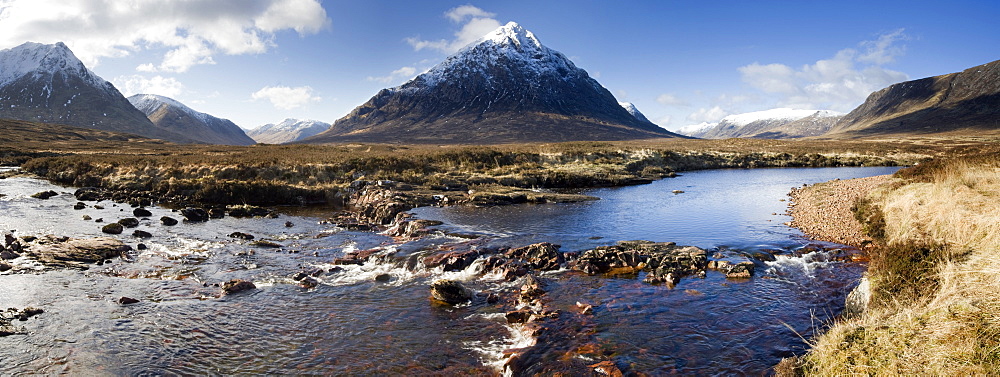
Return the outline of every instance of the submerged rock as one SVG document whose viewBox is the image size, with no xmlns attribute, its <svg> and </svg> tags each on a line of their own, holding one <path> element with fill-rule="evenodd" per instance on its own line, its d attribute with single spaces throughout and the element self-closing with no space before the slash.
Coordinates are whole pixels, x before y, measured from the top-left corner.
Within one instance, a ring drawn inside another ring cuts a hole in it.
<svg viewBox="0 0 1000 377">
<path fill-rule="evenodd" d="M 95 263 L 121 256 L 133 248 L 116 239 L 107 237 L 99 237 L 88 239 L 59 239 L 49 240 L 42 244 L 33 245 L 28 251 L 28 255 L 46 265 L 62 267 L 87 268 L 82 263 Z"/>
<path fill-rule="evenodd" d="M 141 302 L 139 300 L 132 298 L 123 296 L 117 300 L 117 303 L 121 305 L 128 305 L 137 303 Z"/>
<path fill-rule="evenodd" d="M 246 233 L 240 232 L 234 232 L 230 234 L 229 233 L 228 237 L 246 240 L 253 240 L 255 237 L 252 235 Z"/>
<path fill-rule="evenodd" d="M 256 289 L 256 286 L 251 282 L 239 279 L 234 279 L 227 282 L 222 285 L 222 291 L 223 295 L 227 295 L 236 293 L 248 290 Z"/>
<path fill-rule="evenodd" d="M 441 279 L 433 282 L 430 287 L 432 299 L 451 305 L 457 305 L 471 300 L 473 296 L 473 292 L 457 281 Z"/>
</svg>

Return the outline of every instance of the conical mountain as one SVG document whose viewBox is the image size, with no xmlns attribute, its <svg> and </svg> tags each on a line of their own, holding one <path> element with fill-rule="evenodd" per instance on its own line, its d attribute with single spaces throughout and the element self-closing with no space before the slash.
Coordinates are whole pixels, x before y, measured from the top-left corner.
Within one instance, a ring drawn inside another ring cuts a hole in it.
<svg viewBox="0 0 1000 377">
<path fill-rule="evenodd" d="M 112 84 L 93 73 L 80 61 L 66 45 L 61 42 L 49 45 L 29 42 L 10 49 L 0 50 L 0 118 L 62 124 L 86 128 L 127 133 L 178 142 L 195 142 L 190 138 L 180 134 L 157 128 L 120 93 Z"/>
<path fill-rule="evenodd" d="M 651 123 L 639 120 L 620 105 L 610 92 L 560 53 L 545 46 L 530 32 L 513 22 L 495 30 L 414 79 L 398 87 L 382 90 L 367 102 L 333 124 L 331 129 L 304 142 L 330 142 L 355 141 L 405 143 L 492 143 L 587 140 L 615 140 L 670 137 L 679 137 Z"/>
<path fill-rule="evenodd" d="M 243 130 L 231 121 L 196 111 L 174 99 L 168 97 L 150 94 L 138 94 L 127 98 L 129 102 L 148 117 L 156 127 L 187 136 L 201 143 L 233 145 L 251 145 L 255 143 Z"/>
<path fill-rule="evenodd" d="M 1000 59 L 959 72 L 898 83 L 872 93 L 864 103 L 840 119 L 826 136 L 833 137 L 859 137 L 879 135 L 901 135 L 944 133 L 976 134 L 1000 131 Z"/>
</svg>

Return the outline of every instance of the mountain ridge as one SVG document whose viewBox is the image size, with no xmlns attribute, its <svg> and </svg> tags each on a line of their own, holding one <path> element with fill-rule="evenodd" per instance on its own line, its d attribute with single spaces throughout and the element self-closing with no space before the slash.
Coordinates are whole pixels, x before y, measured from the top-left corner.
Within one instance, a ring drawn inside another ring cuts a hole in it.
<svg viewBox="0 0 1000 377">
<path fill-rule="evenodd" d="M 184 135 L 198 142 L 212 144 L 243 145 L 251 145 L 256 142 L 235 124 L 227 119 L 220 118 L 194 110 L 173 98 L 151 94 L 137 94 L 126 98 L 134 107 L 146 115 L 156 127 Z"/>
<path fill-rule="evenodd" d="M 278 124 L 270 123 L 261 126 L 246 133 L 258 143 L 276 144 L 280 144 L 298 141 L 320 133 L 330 128 L 331 124 L 314 120 L 303 120 L 291 118 L 287 118 Z"/>
</svg>

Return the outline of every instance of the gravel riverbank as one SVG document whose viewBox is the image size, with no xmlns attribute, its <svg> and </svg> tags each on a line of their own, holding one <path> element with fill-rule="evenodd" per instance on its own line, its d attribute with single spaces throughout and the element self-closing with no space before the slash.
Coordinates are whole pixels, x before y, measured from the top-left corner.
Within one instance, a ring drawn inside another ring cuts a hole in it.
<svg viewBox="0 0 1000 377">
<path fill-rule="evenodd" d="M 794 218 L 788 225 L 798 228 L 812 239 L 837 243 L 864 248 L 872 242 L 871 238 L 864 234 L 862 226 L 855 218 L 851 209 L 858 198 L 866 196 L 873 190 L 892 181 L 891 174 L 871 177 L 846 180 L 836 180 L 793 189 L 790 194 L 792 200 L 787 213 Z"/>
</svg>

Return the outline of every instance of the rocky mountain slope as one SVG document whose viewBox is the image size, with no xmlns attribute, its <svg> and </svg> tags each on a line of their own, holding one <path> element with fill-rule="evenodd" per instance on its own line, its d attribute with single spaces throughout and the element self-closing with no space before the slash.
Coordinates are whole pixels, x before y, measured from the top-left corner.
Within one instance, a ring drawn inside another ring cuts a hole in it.
<svg viewBox="0 0 1000 377">
<path fill-rule="evenodd" d="M 277 124 L 266 124 L 246 133 L 257 142 L 271 144 L 279 144 L 298 141 L 318 134 L 329 129 L 332 126 L 328 123 L 312 120 L 287 119 Z"/>
<path fill-rule="evenodd" d="M 129 102 L 137 109 L 146 115 L 156 127 L 186 136 L 198 142 L 212 144 L 241 145 L 251 145 L 256 142 L 245 134 L 243 130 L 229 120 L 215 117 L 211 115 L 196 111 L 173 99 L 162 96 L 150 94 L 138 94 L 127 98 Z"/>
<path fill-rule="evenodd" d="M 1000 131 L 1000 61 L 995 61 L 959 72 L 895 84 L 871 94 L 864 103 L 839 120 L 827 136 L 836 137 L 859 137 L 896 134 L 924 134 L 950 132 L 969 133 Z"/>
<path fill-rule="evenodd" d="M 398 87 L 382 90 L 367 102 L 336 122 L 329 130 L 303 141 L 313 143 L 355 141 L 402 143 L 489 143 L 586 140 L 615 140 L 670 137 L 679 136 L 635 117 L 622 107 L 608 90 L 560 53 L 542 45 L 532 33 L 513 22 L 499 28 L 459 51 L 425 73 Z"/>
<path fill-rule="evenodd" d="M 769 138 L 773 139 L 815 136 L 826 133 L 837 121 L 844 114 L 826 110 L 797 110 L 785 108 L 779 108 L 768 110 L 727 116 L 711 127 L 696 129 L 688 135 L 693 137 L 714 139 L 735 138 Z"/>
<path fill-rule="evenodd" d="M 187 136 L 156 127 L 144 114 L 136 109 L 112 84 L 93 73 L 62 43 L 48 45 L 29 42 L 10 49 L 0 50 L 0 118 L 62 124 L 93 129 L 126 133 L 184 143 L 196 141 Z"/>
</svg>

